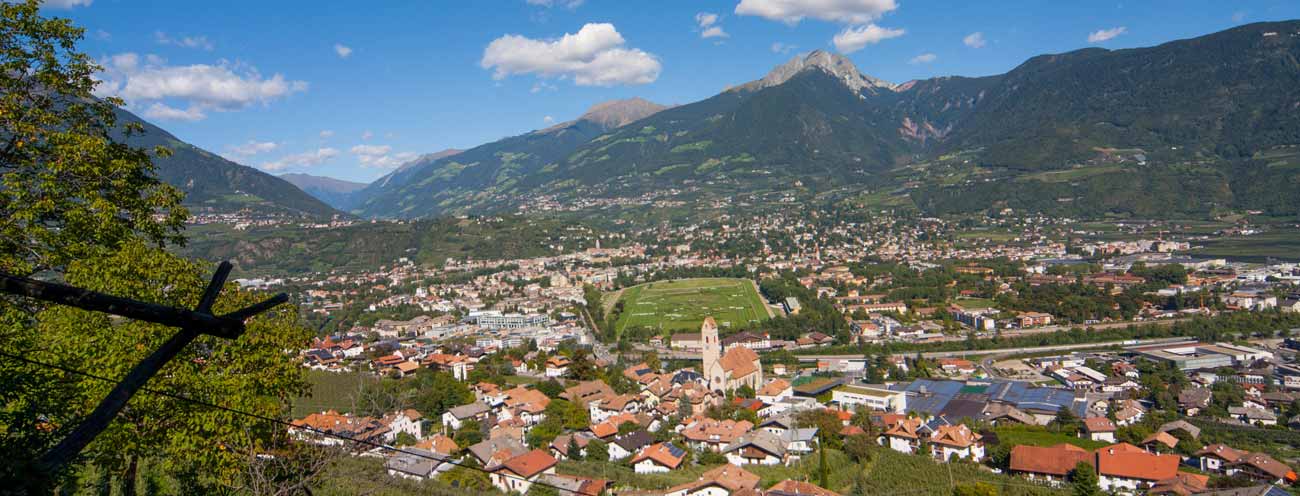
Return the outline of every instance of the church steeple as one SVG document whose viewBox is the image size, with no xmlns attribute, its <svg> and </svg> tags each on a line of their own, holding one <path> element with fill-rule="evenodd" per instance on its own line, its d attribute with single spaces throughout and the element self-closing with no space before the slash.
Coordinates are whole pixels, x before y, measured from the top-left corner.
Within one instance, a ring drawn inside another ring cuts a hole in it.
<svg viewBox="0 0 1300 496">
<path fill-rule="evenodd" d="M 725 373 L 720 363 L 721 348 L 716 321 L 710 316 L 703 321 L 701 329 L 702 356 L 703 360 L 702 368 L 704 376 L 708 382 L 710 391 L 720 391 L 724 389 L 726 384 Z"/>
</svg>

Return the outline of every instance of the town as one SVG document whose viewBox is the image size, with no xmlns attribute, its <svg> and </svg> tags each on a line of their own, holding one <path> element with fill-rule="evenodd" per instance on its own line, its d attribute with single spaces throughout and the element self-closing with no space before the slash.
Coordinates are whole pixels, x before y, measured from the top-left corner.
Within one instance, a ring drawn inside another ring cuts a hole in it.
<svg viewBox="0 0 1300 496">
<path fill-rule="evenodd" d="M 331 329 L 300 353 L 303 366 L 324 383 L 343 376 L 353 388 L 303 400 L 291 436 L 303 442 L 343 446 L 362 456 L 379 456 L 386 475 L 410 483 L 432 479 L 458 487 L 532 494 L 882 494 L 911 487 L 937 493 L 992 484 L 1004 494 L 1045 494 L 1084 486 L 1115 494 L 1194 494 L 1291 487 L 1300 425 L 1300 325 L 1300 268 L 1291 263 L 1249 263 L 1183 255 L 1195 240 L 1147 238 L 1084 242 L 1070 222 L 996 221 L 1029 228 L 1023 242 L 975 241 L 978 250 L 943 241 L 946 222 L 912 228 L 877 227 L 895 242 L 866 242 L 850 235 L 862 226 L 838 226 L 842 247 L 811 223 L 789 226 L 790 242 L 728 257 L 725 245 L 752 236 L 774 240 L 770 225 L 738 223 L 692 228 L 647 244 L 644 234 L 594 236 L 590 248 L 551 256 L 503 260 L 451 260 L 434 269 L 403 260 L 377 271 L 243 280 L 245 286 L 301 288 L 303 311 Z M 910 480 L 899 470 L 829 476 L 822 466 L 896 464 L 924 472 L 956 463 L 964 475 L 959 479 Z M 370 388 L 391 396 L 366 408 L 351 407 Z M 372 440 L 389 450 L 345 440 Z"/>
</svg>

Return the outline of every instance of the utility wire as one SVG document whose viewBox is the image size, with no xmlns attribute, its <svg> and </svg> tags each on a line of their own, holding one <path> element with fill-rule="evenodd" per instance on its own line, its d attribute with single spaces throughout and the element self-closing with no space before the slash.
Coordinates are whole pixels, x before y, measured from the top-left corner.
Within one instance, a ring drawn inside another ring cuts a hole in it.
<svg viewBox="0 0 1300 496">
<path fill-rule="evenodd" d="M 188 403 L 248 417 L 297 429 L 310 431 L 315 433 L 380 449 L 387 450 L 485 473 L 490 475 L 495 474 L 508 478 L 529 482 L 526 478 L 490 471 L 484 468 L 465 464 L 449 459 L 442 459 L 371 441 L 358 439 L 307 426 L 302 426 L 286 421 L 263 415 L 239 410 L 191 398 L 178 394 L 142 386 L 141 391 L 178 400 Z M 13 360 L 110 383 L 117 383 L 117 380 L 64 366 L 39 361 L 1 351 L 0 356 Z M 552 488 L 570 494 L 579 494 L 572 489 L 532 480 L 531 484 Z"/>
</svg>

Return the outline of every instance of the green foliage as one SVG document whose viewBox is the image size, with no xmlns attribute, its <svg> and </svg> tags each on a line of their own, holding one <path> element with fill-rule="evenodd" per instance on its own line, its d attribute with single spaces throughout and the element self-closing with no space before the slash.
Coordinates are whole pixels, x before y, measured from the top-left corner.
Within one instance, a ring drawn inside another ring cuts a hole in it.
<svg viewBox="0 0 1300 496">
<path fill-rule="evenodd" d="M 608 447 L 605 442 L 598 440 L 593 440 L 588 443 L 586 454 L 586 459 L 590 461 L 601 462 L 607 462 L 609 459 Z"/>
<path fill-rule="evenodd" d="M 1084 462 L 1079 462 L 1071 474 L 1071 482 L 1072 494 L 1075 496 L 1099 496 L 1104 494 L 1099 486 L 1098 476 L 1095 469 L 1091 464 Z"/>
<path fill-rule="evenodd" d="M 311 332 L 299 324 L 298 310 L 284 305 L 249 322 L 247 332 L 235 340 L 201 335 L 148 382 L 151 388 L 178 393 L 259 415 L 278 418 L 288 413 L 289 400 L 306 391 L 307 385 L 296 359 L 282 350 L 305 347 Z M 140 459 L 160 455 L 168 472 L 202 471 L 204 484 L 229 485 L 237 481 L 247 460 L 230 448 L 263 446 L 283 431 L 274 424 L 251 422 L 234 414 L 143 392 L 134 396 L 114 421 L 86 450 L 89 460 L 116 473 L 131 474 Z M 111 377 L 120 377 L 178 331 L 169 328 L 66 307 L 49 307 L 35 316 L 42 350 L 27 353 L 32 358 Z M 193 308 L 206 284 L 208 271 L 192 263 L 138 242 L 130 242 L 112 256 L 72 262 L 66 275 L 68 282 L 79 287 L 170 306 Z M 115 384 L 72 376 L 52 376 L 50 371 L 28 369 L 31 373 L 57 384 L 59 399 L 44 412 L 55 428 L 54 438 L 65 436 L 108 392 Z M 252 304 L 264 297 L 240 290 L 232 282 L 213 308 L 218 315 Z M 38 389 L 17 391 L 20 395 L 51 392 Z M 5 422 L 8 427 L 22 429 L 21 424 Z"/>
</svg>

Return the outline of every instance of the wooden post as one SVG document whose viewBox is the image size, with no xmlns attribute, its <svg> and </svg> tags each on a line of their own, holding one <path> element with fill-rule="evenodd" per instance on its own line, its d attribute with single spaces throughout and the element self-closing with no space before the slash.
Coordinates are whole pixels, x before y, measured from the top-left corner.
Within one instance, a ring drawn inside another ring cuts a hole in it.
<svg viewBox="0 0 1300 496">
<path fill-rule="evenodd" d="M 21 295 L 52 302 L 180 328 L 172 337 L 138 364 L 122 379 L 85 420 L 55 447 L 37 461 L 36 468 L 45 474 L 52 474 L 76 458 L 85 447 L 103 431 L 141 387 L 201 333 L 234 340 L 245 331 L 244 321 L 287 301 L 287 294 L 281 293 L 264 301 L 222 316 L 213 316 L 211 310 L 232 269 L 230 262 L 221 262 L 194 310 L 175 308 L 122 298 L 64 285 L 0 274 L 0 291 Z"/>
</svg>

